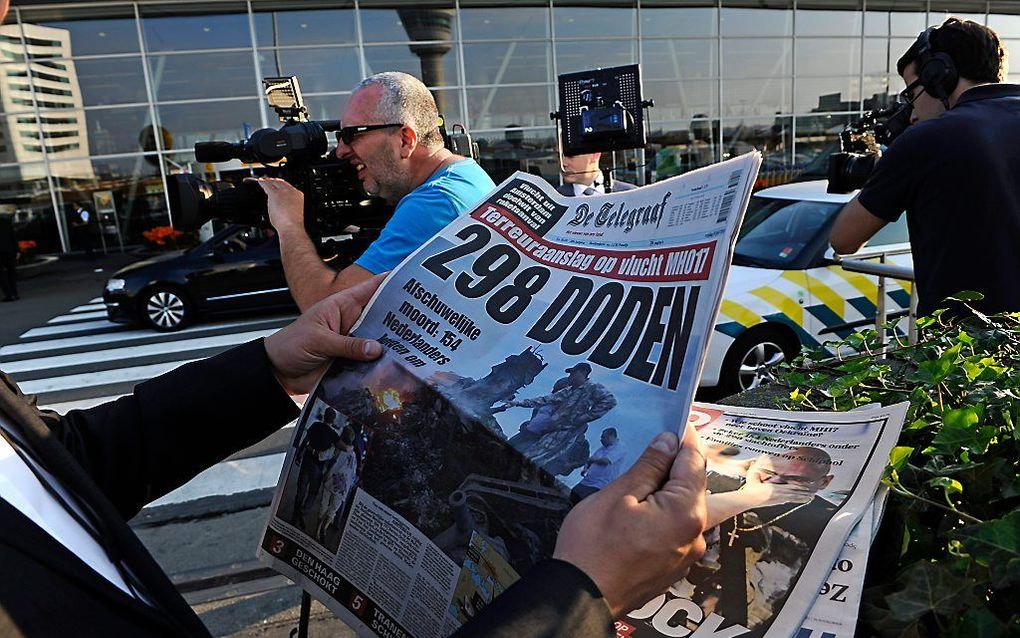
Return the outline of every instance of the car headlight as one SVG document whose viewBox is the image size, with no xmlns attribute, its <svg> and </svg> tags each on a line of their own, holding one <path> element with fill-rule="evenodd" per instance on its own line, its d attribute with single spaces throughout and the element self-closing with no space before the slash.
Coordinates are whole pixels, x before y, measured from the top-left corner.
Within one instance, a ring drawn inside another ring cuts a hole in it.
<svg viewBox="0 0 1020 638">
<path fill-rule="evenodd" d="M 124 290 L 126 286 L 126 281 L 122 279 L 109 279 L 106 285 L 106 290 L 111 293 L 119 291 Z"/>
</svg>

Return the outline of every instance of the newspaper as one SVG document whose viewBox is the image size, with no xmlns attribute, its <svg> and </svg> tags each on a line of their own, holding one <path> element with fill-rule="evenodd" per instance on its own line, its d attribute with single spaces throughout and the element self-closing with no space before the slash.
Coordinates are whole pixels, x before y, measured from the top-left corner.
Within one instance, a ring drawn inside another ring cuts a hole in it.
<svg viewBox="0 0 1020 638">
<path fill-rule="evenodd" d="M 617 635 L 637 638 L 661 636 L 772 637 L 853 636 L 868 550 L 875 533 L 885 493 L 875 498 L 887 460 L 901 430 L 908 404 L 851 412 L 791 412 L 696 404 L 690 416 L 707 448 L 709 526 L 706 553 L 681 582 L 617 622 Z"/>
<path fill-rule="evenodd" d="M 459 218 L 409 256 L 387 277 L 352 333 L 382 342 L 385 354 L 372 363 L 335 360 L 306 402 L 290 444 L 258 556 L 312 593 L 361 635 L 437 637 L 450 634 L 522 573 L 552 553 L 560 522 L 576 501 L 603 487 L 631 464 L 658 432 L 682 430 L 715 322 L 736 236 L 762 158 L 751 153 L 633 191 L 575 198 L 561 196 L 546 181 L 520 172 L 507 179 L 470 213 Z"/>
</svg>

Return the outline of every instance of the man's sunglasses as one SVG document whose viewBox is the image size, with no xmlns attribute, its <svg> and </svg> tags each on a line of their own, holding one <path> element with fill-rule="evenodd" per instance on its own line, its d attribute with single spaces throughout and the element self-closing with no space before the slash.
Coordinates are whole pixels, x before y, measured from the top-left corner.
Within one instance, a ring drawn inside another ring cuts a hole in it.
<svg viewBox="0 0 1020 638">
<path fill-rule="evenodd" d="M 913 92 L 920 84 L 920 79 L 913 82 L 898 94 L 899 102 L 905 104 L 911 104 L 920 96 L 920 92 L 916 98 Z M 922 92 L 924 90 L 922 86 Z"/>
<path fill-rule="evenodd" d="M 342 142 L 349 146 L 357 136 L 371 131 L 392 128 L 402 127 L 403 123 L 392 123 L 388 124 L 363 125 L 357 126 L 346 126 L 336 131 L 336 138 L 338 142 Z"/>
</svg>

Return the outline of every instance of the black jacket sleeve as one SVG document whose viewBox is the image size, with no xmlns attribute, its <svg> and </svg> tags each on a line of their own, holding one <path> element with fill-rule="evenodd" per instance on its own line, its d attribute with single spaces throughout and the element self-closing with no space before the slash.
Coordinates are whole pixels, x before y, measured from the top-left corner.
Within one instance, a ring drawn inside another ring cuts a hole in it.
<svg viewBox="0 0 1020 638">
<path fill-rule="evenodd" d="M 40 414 L 48 427 L 78 461 L 127 520 L 136 514 L 145 504 L 181 486 L 197 474 L 235 452 L 256 443 L 298 416 L 298 408 L 277 382 L 261 338 L 201 361 L 192 362 L 136 386 L 132 395 L 86 410 L 75 410 L 62 417 L 46 410 Z"/>
<path fill-rule="evenodd" d="M 573 638 L 582 636 L 586 638 L 614 638 L 616 633 L 609 609 L 596 585 L 586 574 L 573 565 L 564 561 L 550 559 L 537 564 L 525 576 L 487 606 L 473 619 L 454 634 L 452 638 Z"/>
</svg>

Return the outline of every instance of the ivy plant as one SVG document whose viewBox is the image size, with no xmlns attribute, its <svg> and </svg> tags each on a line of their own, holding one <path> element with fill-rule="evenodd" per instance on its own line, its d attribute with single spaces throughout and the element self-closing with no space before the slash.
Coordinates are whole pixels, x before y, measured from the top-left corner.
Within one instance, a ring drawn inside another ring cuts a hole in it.
<svg viewBox="0 0 1020 638">
<path fill-rule="evenodd" d="M 777 372 L 777 379 L 790 390 L 781 394 L 782 408 L 806 410 L 850 410 L 871 403 L 890 404 L 907 400 L 910 407 L 900 440 L 891 455 L 882 480 L 891 492 L 882 525 L 871 552 L 857 635 L 898 636 L 1020 636 L 1020 429 L 1020 313 L 985 316 L 968 303 L 981 297 L 975 293 L 962 293 L 953 298 L 954 307 L 918 321 L 918 343 L 909 346 L 893 321 L 885 329 L 892 343 L 882 347 L 875 329 L 849 335 L 846 339 L 806 353 Z"/>
</svg>

